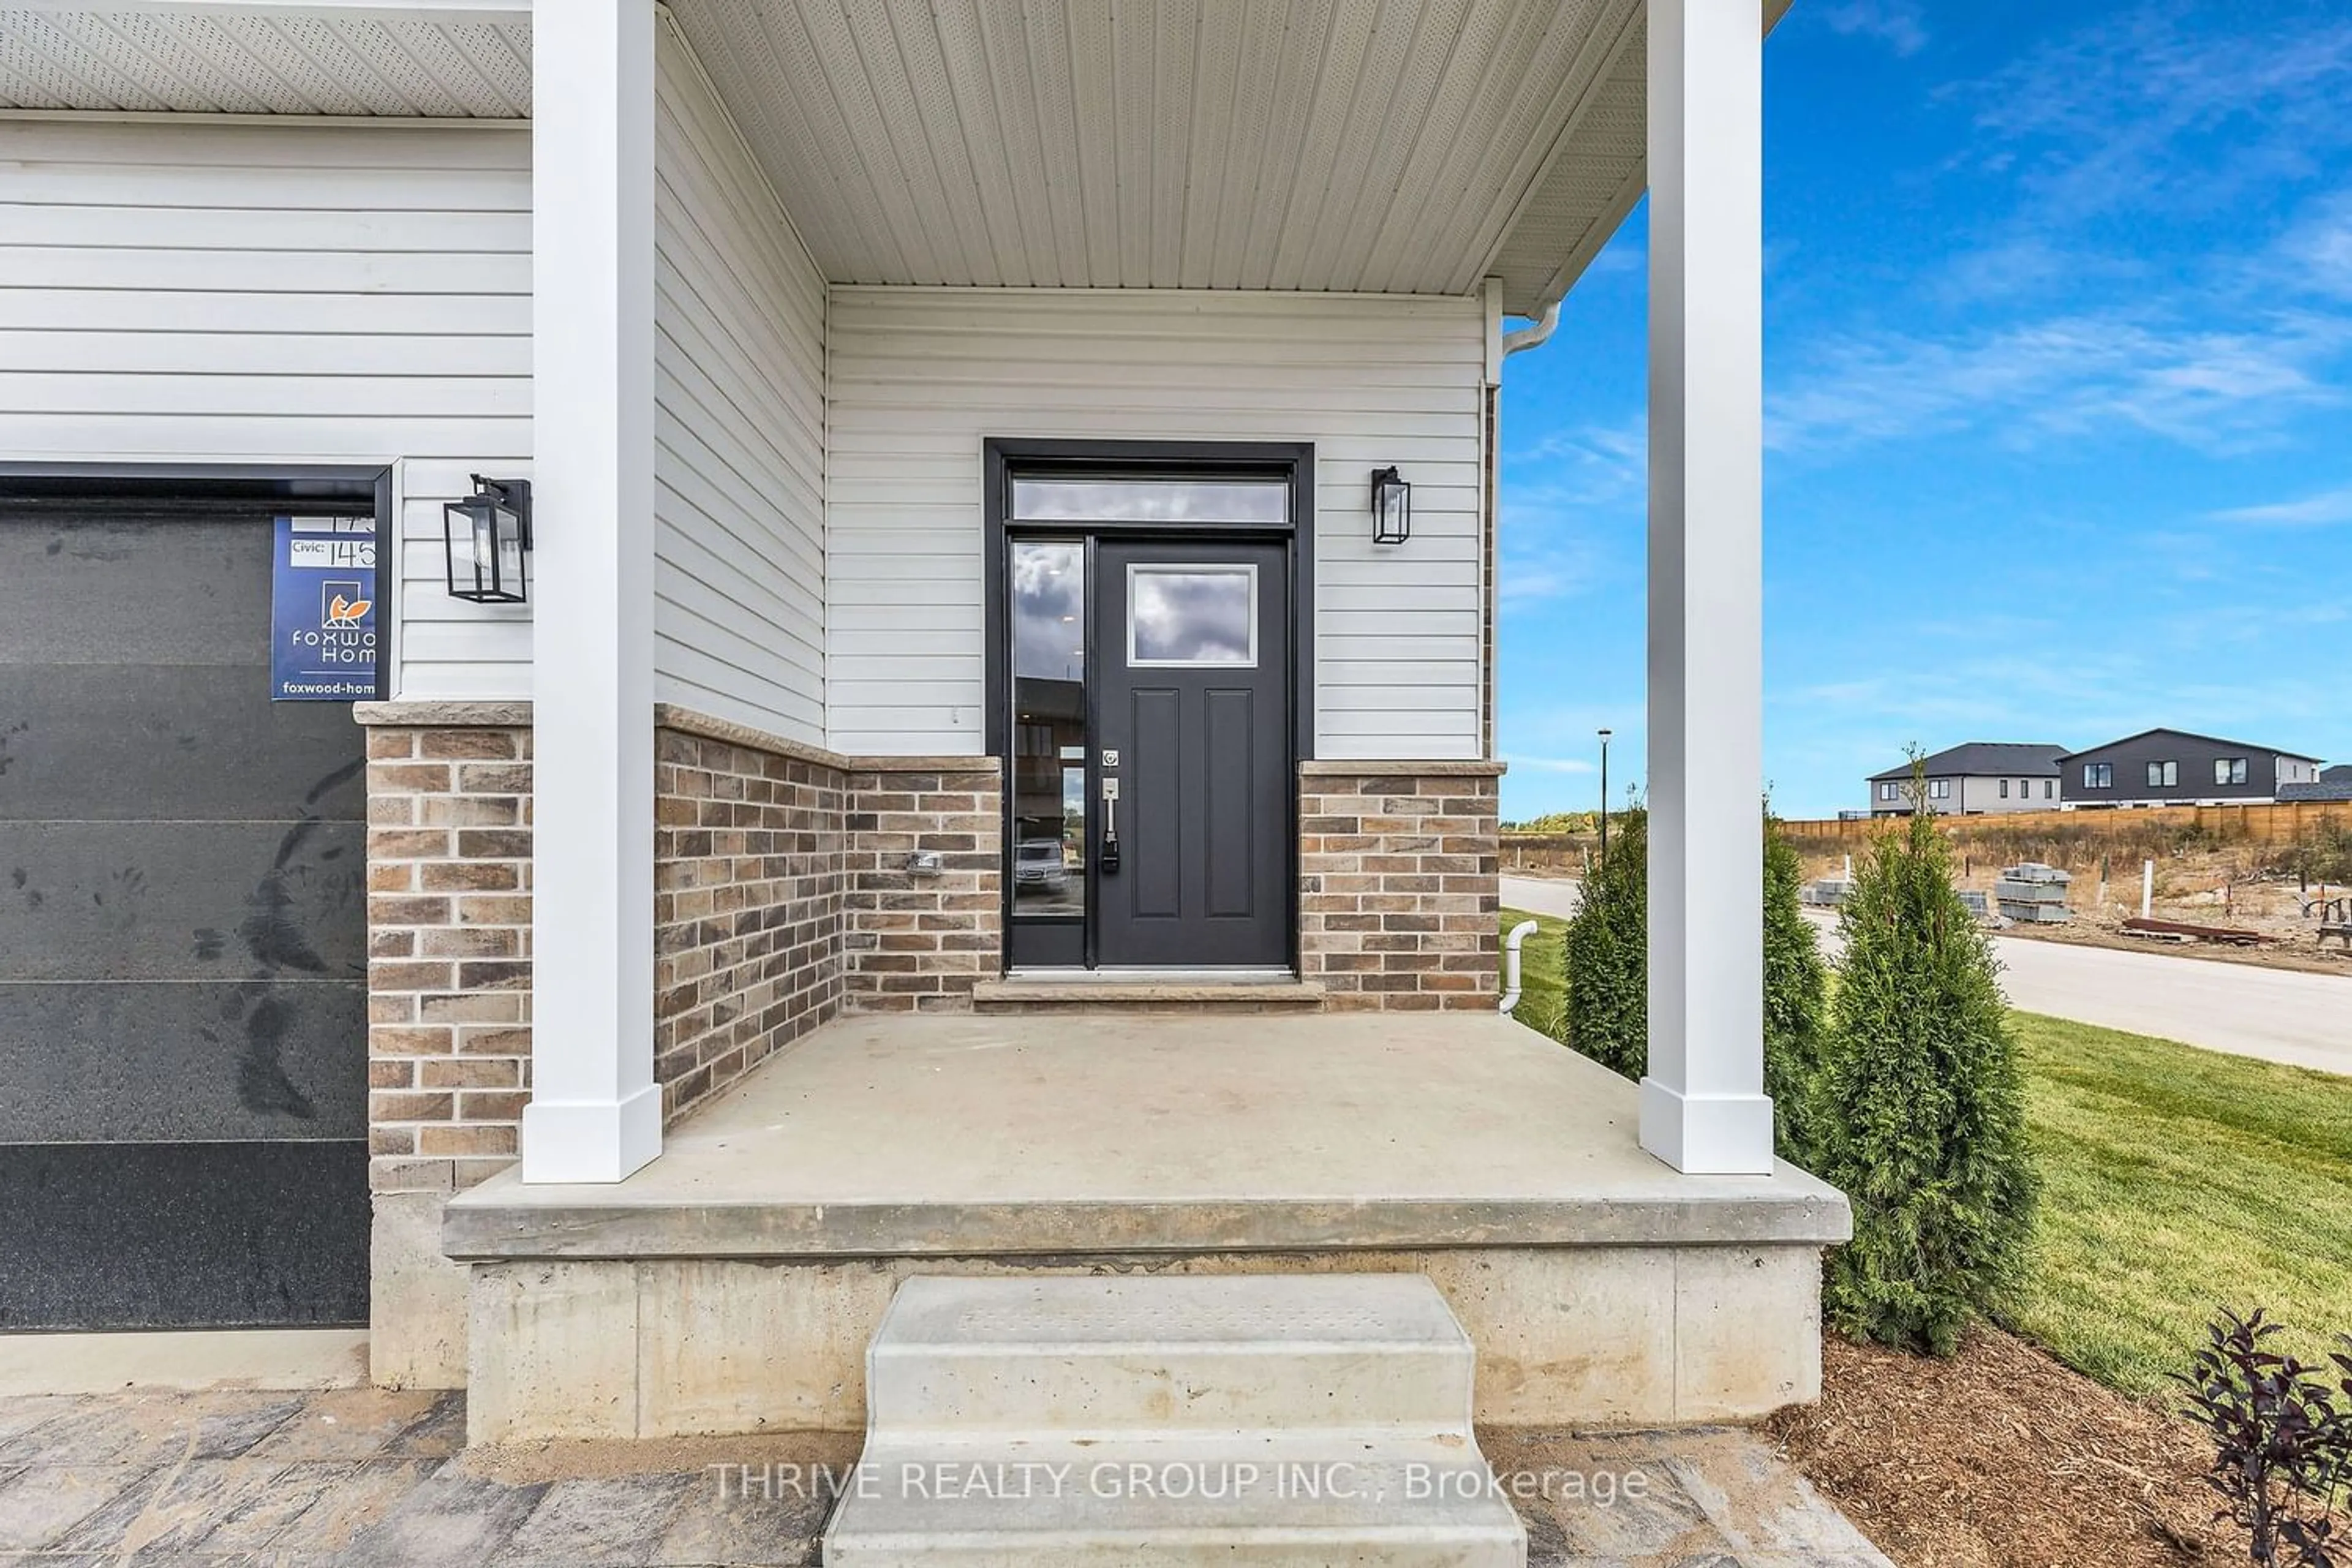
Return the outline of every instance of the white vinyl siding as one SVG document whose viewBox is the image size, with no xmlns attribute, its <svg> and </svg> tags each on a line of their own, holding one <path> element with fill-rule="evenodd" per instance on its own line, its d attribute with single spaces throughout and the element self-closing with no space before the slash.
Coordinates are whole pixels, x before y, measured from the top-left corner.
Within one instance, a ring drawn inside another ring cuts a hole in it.
<svg viewBox="0 0 2352 1568">
<path fill-rule="evenodd" d="M 399 528 L 395 694 L 411 698 L 520 697 L 530 693 L 527 612 L 454 602 L 443 590 L 441 502 L 467 492 L 470 472 L 528 478 L 531 442 L 529 134 L 508 128 L 257 126 L 189 121 L 173 125 L 20 121 L 0 123 L 0 461 L 399 465 Z"/>
<path fill-rule="evenodd" d="M 658 699 L 814 743 L 824 740 L 824 285 L 690 53 L 665 28 L 659 52 L 656 153 L 656 683 Z"/>
<path fill-rule="evenodd" d="M 1335 759 L 1461 759 L 1478 755 L 1481 627 L 1480 426 L 1486 324 L 1480 300 L 1286 294 L 835 288 L 829 307 L 828 744 L 849 753 L 976 753 L 984 748 L 982 441 L 991 437 L 1313 442 L 1317 457 L 1315 565 L 1317 755 Z M 1412 541 L 1400 547 L 1373 545 L 1369 513 L 1370 473 L 1392 463 L 1412 486 Z"/>
</svg>

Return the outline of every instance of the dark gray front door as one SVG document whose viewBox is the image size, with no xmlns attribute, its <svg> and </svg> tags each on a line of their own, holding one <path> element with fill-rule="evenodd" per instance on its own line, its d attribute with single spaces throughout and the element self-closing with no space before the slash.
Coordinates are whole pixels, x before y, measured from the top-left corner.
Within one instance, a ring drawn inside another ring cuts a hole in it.
<svg viewBox="0 0 2352 1568">
<path fill-rule="evenodd" d="M 1215 541 L 1166 544 L 1105 538 L 1097 550 L 1094 639 L 1097 689 L 1097 796 L 1112 784 L 1118 799 L 1097 801 L 1097 962 L 1104 966 L 1277 966 L 1288 961 L 1291 739 L 1287 552 L 1281 544 Z M 1115 871 L 1100 842 L 1115 833 L 1119 847 Z"/>
<path fill-rule="evenodd" d="M 233 519 L 15 512 L 0 500 L 0 1330 L 364 1322 L 367 1317 L 365 828 L 362 735 L 345 703 L 269 701 L 271 519 L 266 507 Z"/>
</svg>

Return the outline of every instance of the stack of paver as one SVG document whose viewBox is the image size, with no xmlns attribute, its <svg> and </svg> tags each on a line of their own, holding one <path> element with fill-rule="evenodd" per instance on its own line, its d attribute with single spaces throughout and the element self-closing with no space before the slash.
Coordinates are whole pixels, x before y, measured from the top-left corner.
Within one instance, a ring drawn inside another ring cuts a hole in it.
<svg viewBox="0 0 2352 1568">
<path fill-rule="evenodd" d="M 1995 893 L 2001 914 L 2014 921 L 2037 923 L 2063 923 L 2071 918 L 2066 900 L 2072 875 L 2062 868 L 2037 862 L 2027 862 L 2004 868 L 1996 885 Z"/>
</svg>

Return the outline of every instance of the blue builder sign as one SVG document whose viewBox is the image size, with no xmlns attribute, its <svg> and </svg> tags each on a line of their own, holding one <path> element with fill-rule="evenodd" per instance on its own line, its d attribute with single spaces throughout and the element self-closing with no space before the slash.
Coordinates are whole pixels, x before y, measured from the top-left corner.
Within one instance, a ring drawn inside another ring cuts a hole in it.
<svg viewBox="0 0 2352 1568">
<path fill-rule="evenodd" d="M 370 701 L 378 695 L 379 640 L 377 614 L 376 525 L 372 516 L 279 516 L 276 520 L 272 605 L 272 700 Z"/>
</svg>

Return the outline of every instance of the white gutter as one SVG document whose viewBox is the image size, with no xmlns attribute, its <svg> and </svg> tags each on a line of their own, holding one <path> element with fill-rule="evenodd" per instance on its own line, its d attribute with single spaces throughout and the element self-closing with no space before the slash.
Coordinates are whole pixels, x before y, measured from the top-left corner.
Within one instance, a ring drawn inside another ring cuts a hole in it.
<svg viewBox="0 0 2352 1568">
<path fill-rule="evenodd" d="M 1561 308 L 1561 300 L 1557 298 L 1546 306 L 1540 317 L 1529 325 L 1504 334 L 1501 348 L 1505 357 L 1543 344 L 1556 329 Z"/>
<path fill-rule="evenodd" d="M 1498 1011 L 1507 1016 L 1512 1014 L 1521 999 L 1521 943 L 1527 936 L 1538 931 L 1538 922 L 1531 920 L 1516 924 L 1505 938 L 1504 970 L 1504 992 L 1498 1003 Z"/>
</svg>

